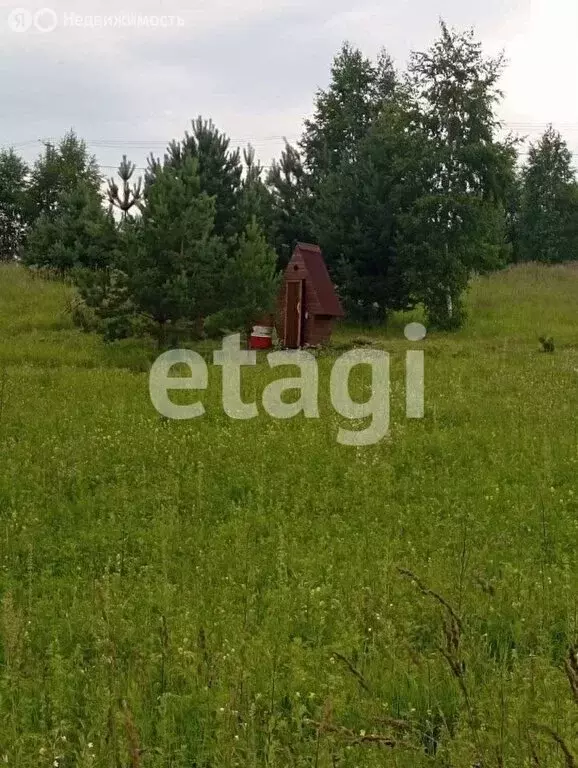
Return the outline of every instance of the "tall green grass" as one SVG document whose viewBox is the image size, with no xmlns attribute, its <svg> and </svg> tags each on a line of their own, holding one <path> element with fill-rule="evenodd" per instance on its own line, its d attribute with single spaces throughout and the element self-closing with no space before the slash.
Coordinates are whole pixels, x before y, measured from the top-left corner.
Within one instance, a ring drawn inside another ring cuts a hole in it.
<svg viewBox="0 0 578 768">
<path fill-rule="evenodd" d="M 578 708 L 569 681 L 569 647 L 578 641 L 578 386 L 577 269 L 530 266 L 475 280 L 469 293 L 469 324 L 456 335 L 432 334 L 426 341 L 426 419 L 408 423 L 404 410 L 404 317 L 395 318 L 387 332 L 340 328 L 334 338 L 343 346 L 363 332 L 392 354 L 392 423 L 390 436 L 375 447 L 351 450 L 335 442 L 340 419 L 329 403 L 327 379 L 336 351 L 321 354 L 321 420 L 231 422 L 221 411 L 219 371 L 212 370 L 204 417 L 193 422 L 166 422 L 149 401 L 147 367 L 156 352 L 146 341 L 109 345 L 74 329 L 66 310 L 71 288 L 34 279 L 19 267 L 0 268 L 0 763 L 19 768 L 232 768 L 236 766 L 373 768 L 379 766 L 570 766 L 564 748 L 578 757 Z M 267 383 L 280 375 L 262 362 L 245 373 L 245 398 L 258 397 Z M 553 356 L 539 352 L 538 335 L 553 335 L 557 349 Z"/>
</svg>

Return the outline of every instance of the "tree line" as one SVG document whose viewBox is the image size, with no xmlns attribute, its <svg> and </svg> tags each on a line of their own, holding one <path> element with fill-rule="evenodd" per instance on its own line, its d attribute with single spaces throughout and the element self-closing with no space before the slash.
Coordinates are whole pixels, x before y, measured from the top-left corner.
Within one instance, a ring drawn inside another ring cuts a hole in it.
<svg viewBox="0 0 578 768">
<path fill-rule="evenodd" d="M 143 179 L 134 180 L 135 166 L 123 156 L 116 180 L 111 179 L 103 197 L 103 179 L 84 142 L 71 132 L 56 145 L 48 144 L 30 169 L 12 149 L 0 151 L 0 260 L 18 258 L 30 266 L 50 268 L 72 276 L 82 299 L 77 319 L 111 339 L 152 331 L 161 345 L 180 333 L 208 334 L 248 327 L 260 314 L 273 312 L 280 274 L 298 240 L 319 243 L 350 318 L 365 322 L 384 322 L 392 311 L 423 305 L 429 325 L 450 330 L 464 321 L 463 295 L 473 274 L 483 274 L 518 261 L 560 262 L 578 257 L 578 188 L 570 152 L 561 135 L 549 127 L 520 163 L 520 137 L 503 136 L 497 115 L 504 58 L 486 56 L 472 31 L 453 31 L 442 22 L 439 37 L 426 52 L 412 52 L 404 72 L 398 72 L 386 50 L 374 62 L 346 43 L 333 61 L 329 86 L 315 95 L 313 113 L 295 147 L 289 143 L 266 175 L 251 146 L 241 153 L 212 123 L 199 117 L 181 140 L 170 142 L 162 159 L 150 155 Z"/>
</svg>

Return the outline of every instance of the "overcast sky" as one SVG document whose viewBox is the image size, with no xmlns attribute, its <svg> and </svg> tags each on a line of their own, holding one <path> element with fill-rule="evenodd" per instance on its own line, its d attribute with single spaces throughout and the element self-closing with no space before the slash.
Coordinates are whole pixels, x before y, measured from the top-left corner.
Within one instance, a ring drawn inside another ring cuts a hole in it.
<svg viewBox="0 0 578 768">
<path fill-rule="evenodd" d="M 574 0 L 388 0 L 187 0 L 76 0 L 0 0 L 0 100 L 3 115 L 0 127 L 0 146 L 12 145 L 31 161 L 40 151 L 39 140 L 59 137 L 72 126 L 87 141 L 107 175 L 125 153 L 141 167 L 150 149 L 161 154 L 169 139 L 181 137 L 195 115 L 208 116 L 239 145 L 253 144 L 265 166 L 279 154 L 284 136 L 294 141 L 300 133 L 303 118 L 311 112 L 315 89 L 328 85 L 330 61 L 346 39 L 373 57 L 383 45 L 402 68 L 410 50 L 425 50 L 437 35 L 440 16 L 455 27 L 473 26 L 489 54 L 504 49 L 509 63 L 502 86 L 507 95 L 499 111 L 504 121 L 521 134 L 538 135 L 550 121 L 564 133 L 578 161 L 578 101 L 575 88 L 578 65 L 578 3 Z M 124 17 L 118 26 L 86 26 L 85 17 Z M 134 25 L 137 15 L 153 17 L 148 28 Z M 71 26 L 72 14 L 81 15 L 83 25 Z"/>
</svg>

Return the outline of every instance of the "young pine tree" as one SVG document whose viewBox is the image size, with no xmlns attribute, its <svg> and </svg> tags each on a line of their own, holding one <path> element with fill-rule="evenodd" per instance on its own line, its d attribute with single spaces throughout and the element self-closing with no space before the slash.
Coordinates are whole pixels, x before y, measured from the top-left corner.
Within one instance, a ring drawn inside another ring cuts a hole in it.
<svg viewBox="0 0 578 768">
<path fill-rule="evenodd" d="M 126 276 L 126 291 L 137 313 L 152 320 L 159 346 L 163 346 L 178 329 L 181 322 L 201 324 L 203 319 L 218 310 L 222 285 L 222 266 L 225 262 L 223 241 L 214 234 L 215 214 L 215 200 L 202 190 L 197 159 L 187 156 L 177 168 L 156 164 L 149 169 L 144 191 L 144 203 L 142 216 L 129 231 L 126 253 L 120 267 Z"/>
<path fill-rule="evenodd" d="M 136 169 L 135 164 L 129 161 L 124 154 L 117 172 L 121 182 L 121 188 L 113 178 L 109 179 L 107 191 L 107 196 L 111 207 L 116 208 L 121 212 L 123 220 L 125 220 L 133 208 L 141 209 L 142 189 L 142 180 L 140 177 L 134 185 L 131 181 Z"/>
<path fill-rule="evenodd" d="M 249 333 L 253 324 L 263 315 L 274 314 L 279 284 L 279 276 L 277 272 L 277 255 L 268 242 L 254 216 L 240 237 L 232 256 L 228 261 L 224 276 L 221 302 L 226 307 L 207 319 L 206 328 L 210 335 L 216 335 L 226 330 L 241 330 Z"/>
<path fill-rule="evenodd" d="M 45 212 L 36 220 L 29 231 L 23 256 L 24 261 L 27 265 L 53 269 L 63 274 L 77 268 L 93 270 L 103 269 L 113 262 L 118 245 L 116 228 L 112 216 L 103 208 L 100 196 L 89 183 L 81 181 L 57 197 L 55 209 L 52 213 Z"/>
</svg>

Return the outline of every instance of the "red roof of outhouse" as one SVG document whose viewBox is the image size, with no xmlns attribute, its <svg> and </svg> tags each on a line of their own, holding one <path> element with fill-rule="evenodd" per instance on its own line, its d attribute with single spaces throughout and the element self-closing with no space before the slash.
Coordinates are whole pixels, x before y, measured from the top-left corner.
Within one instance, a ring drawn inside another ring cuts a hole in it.
<svg viewBox="0 0 578 768">
<path fill-rule="evenodd" d="M 295 250 L 293 257 L 299 252 L 309 275 L 311 282 L 311 286 L 314 290 L 321 308 L 318 314 L 344 318 L 345 314 L 332 282 L 319 246 L 305 243 L 298 243 Z"/>
</svg>

